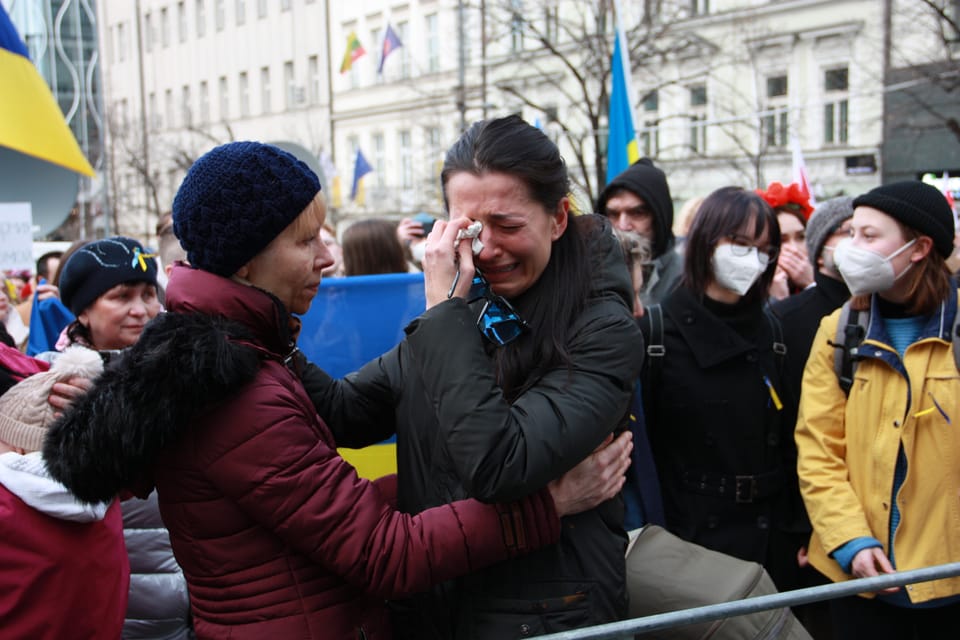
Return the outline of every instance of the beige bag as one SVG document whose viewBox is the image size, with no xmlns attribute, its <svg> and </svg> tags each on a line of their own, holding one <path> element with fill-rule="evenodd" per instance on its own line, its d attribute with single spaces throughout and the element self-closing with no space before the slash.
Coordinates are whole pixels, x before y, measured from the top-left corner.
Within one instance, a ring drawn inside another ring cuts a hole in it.
<svg viewBox="0 0 960 640">
<path fill-rule="evenodd" d="M 749 597 L 777 593 L 776 587 L 761 565 L 729 556 L 683 540 L 656 525 L 648 525 L 631 534 L 632 539 L 626 555 L 626 574 L 630 601 L 629 616 L 633 618 L 732 601 Z M 787 607 L 718 620 L 664 629 L 636 636 L 643 639 L 700 640 L 810 640 L 810 636 Z"/>
</svg>

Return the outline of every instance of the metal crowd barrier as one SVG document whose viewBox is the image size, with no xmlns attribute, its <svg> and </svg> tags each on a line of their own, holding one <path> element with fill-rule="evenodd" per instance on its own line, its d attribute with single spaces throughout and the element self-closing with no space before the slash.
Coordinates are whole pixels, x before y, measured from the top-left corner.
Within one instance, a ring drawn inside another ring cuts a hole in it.
<svg viewBox="0 0 960 640">
<path fill-rule="evenodd" d="M 960 562 L 941 565 L 813 587 L 654 615 L 540 636 L 538 640 L 620 639 L 634 635 L 677 626 L 705 622 L 768 610 L 849 596 L 861 593 L 877 591 L 894 586 L 901 586 L 945 578 L 960 576 Z"/>
</svg>

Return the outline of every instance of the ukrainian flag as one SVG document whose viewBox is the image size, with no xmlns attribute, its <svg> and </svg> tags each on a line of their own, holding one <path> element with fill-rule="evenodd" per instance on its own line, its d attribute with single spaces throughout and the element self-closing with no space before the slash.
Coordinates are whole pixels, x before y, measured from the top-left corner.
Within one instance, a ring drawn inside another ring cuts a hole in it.
<svg viewBox="0 0 960 640">
<path fill-rule="evenodd" d="M 608 121 L 609 132 L 608 136 L 606 182 L 610 182 L 623 171 L 639 159 L 639 150 L 633 118 L 633 113 L 631 104 L 629 55 L 623 30 L 618 26 L 611 66 L 612 86 L 609 104 Z"/>
<path fill-rule="evenodd" d="M 0 144 L 20 152 L 64 167 L 75 172 L 93 177 L 96 173 L 83 154 L 49 88 L 29 58 L 26 46 L 15 29 L 5 9 L 0 4 L 0 88 Z"/>
</svg>

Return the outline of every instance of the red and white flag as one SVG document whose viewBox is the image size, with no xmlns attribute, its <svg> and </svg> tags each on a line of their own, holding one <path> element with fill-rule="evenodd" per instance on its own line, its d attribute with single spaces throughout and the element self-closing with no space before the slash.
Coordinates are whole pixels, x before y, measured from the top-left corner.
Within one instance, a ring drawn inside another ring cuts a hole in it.
<svg viewBox="0 0 960 640">
<path fill-rule="evenodd" d="M 797 136 L 791 136 L 792 158 L 792 180 L 800 186 L 803 192 L 807 195 L 810 206 L 815 209 L 817 205 L 809 179 L 802 153 L 799 140 Z"/>
</svg>

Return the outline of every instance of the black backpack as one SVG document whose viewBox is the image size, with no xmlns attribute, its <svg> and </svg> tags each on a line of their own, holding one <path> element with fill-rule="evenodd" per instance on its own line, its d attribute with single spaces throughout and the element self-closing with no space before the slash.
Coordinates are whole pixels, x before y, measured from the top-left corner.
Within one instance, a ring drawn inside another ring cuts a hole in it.
<svg viewBox="0 0 960 640">
<path fill-rule="evenodd" d="M 837 327 L 835 342 L 831 344 L 836 348 L 834 356 L 834 368 L 840 386 L 848 397 L 852 386 L 857 365 L 862 358 L 859 352 L 859 348 L 865 338 L 870 321 L 870 311 L 852 309 L 849 299 L 842 307 Z M 955 365 L 960 370 L 960 323 L 960 309 L 955 315 L 950 334 Z"/>
</svg>

